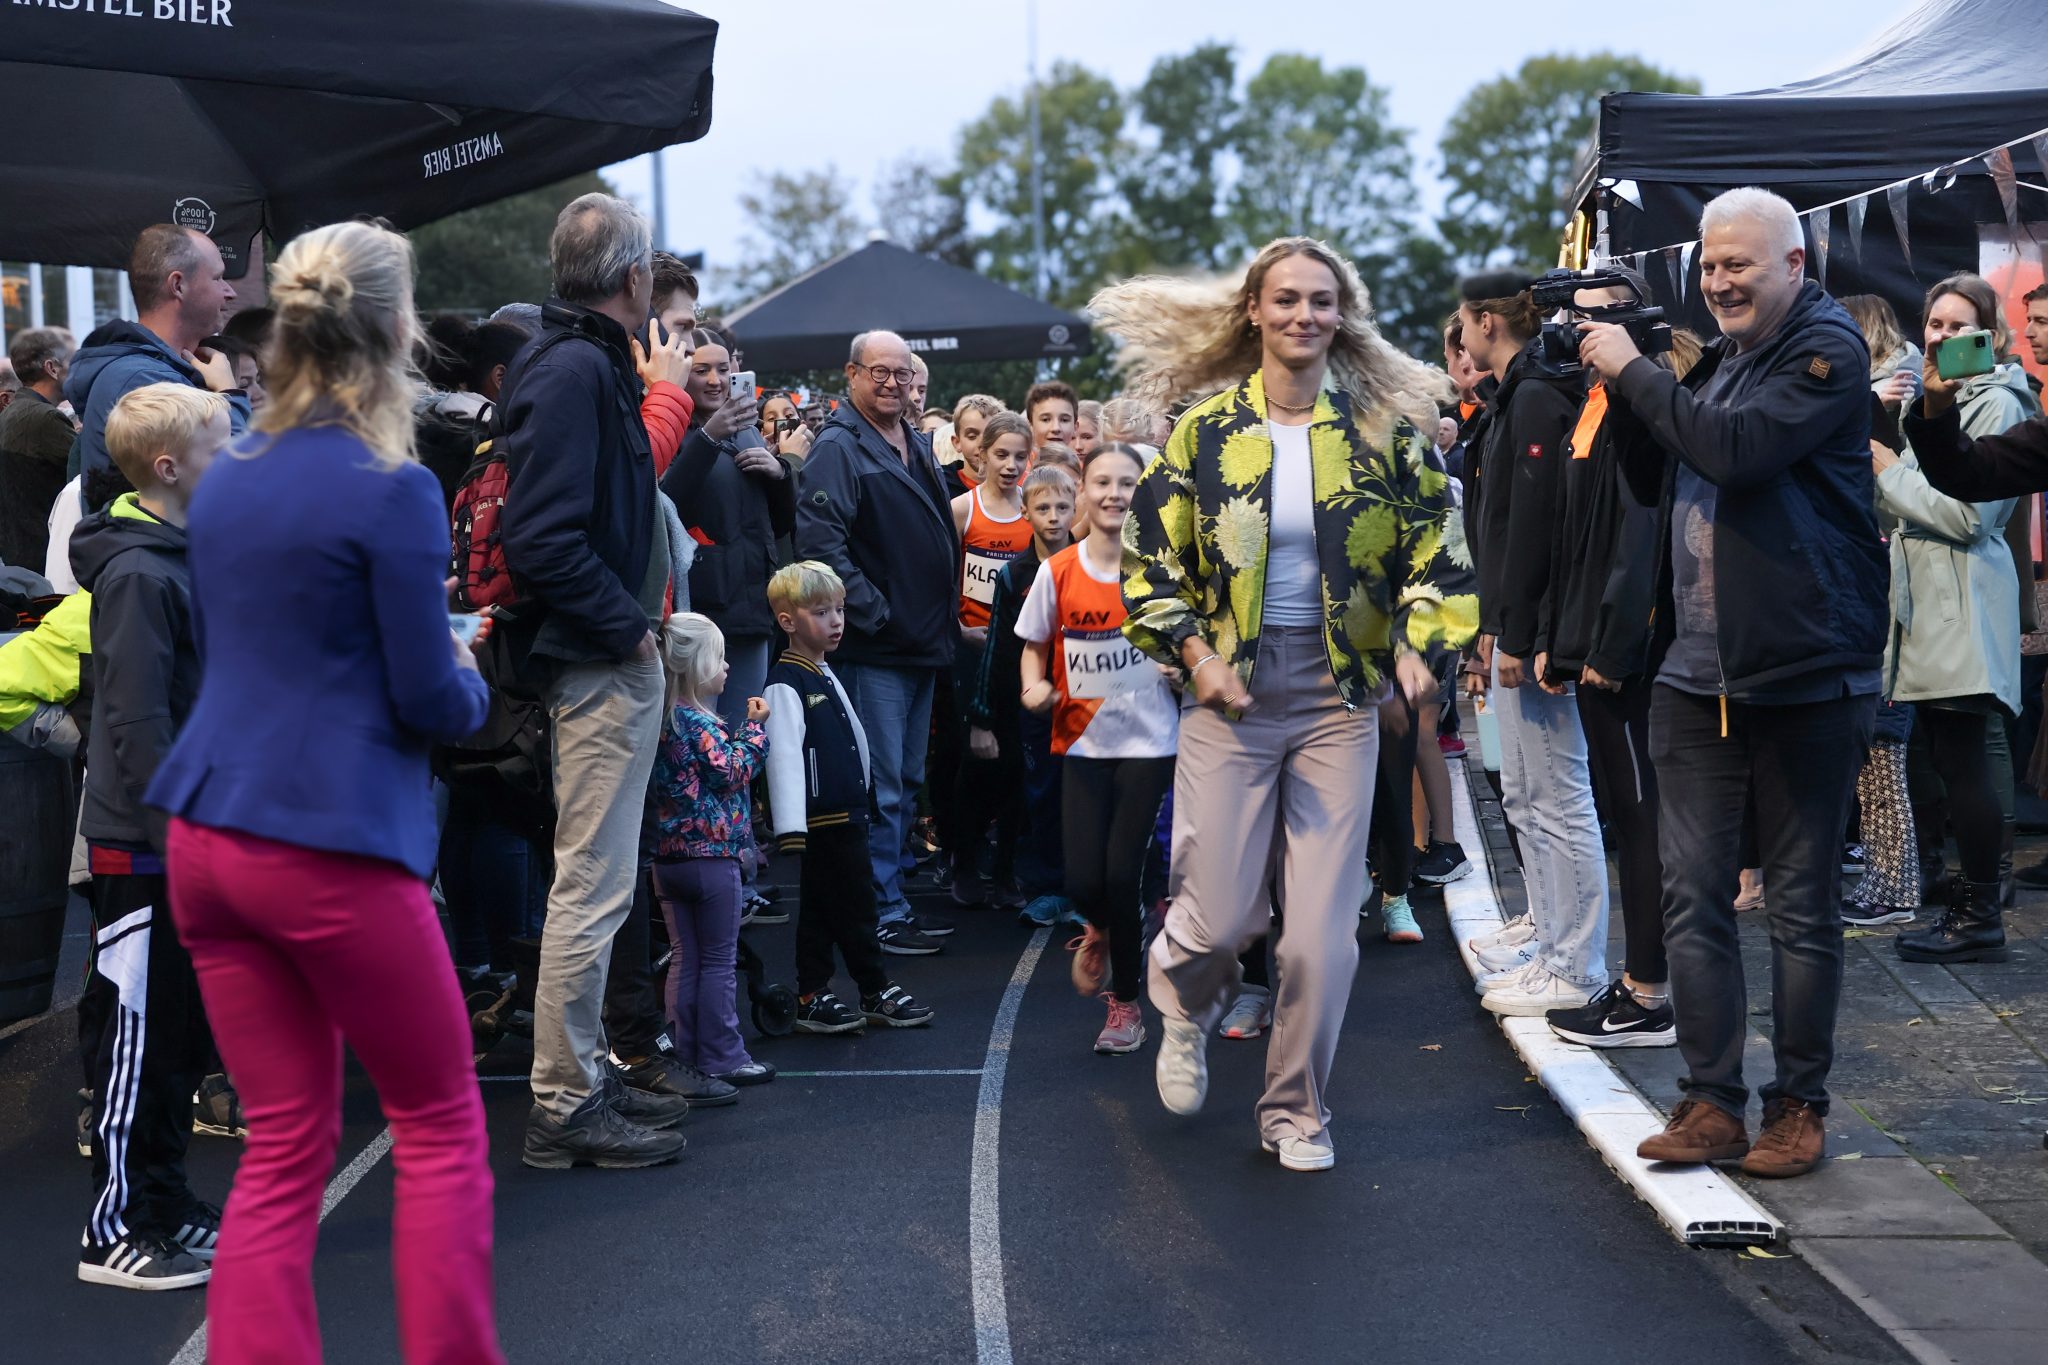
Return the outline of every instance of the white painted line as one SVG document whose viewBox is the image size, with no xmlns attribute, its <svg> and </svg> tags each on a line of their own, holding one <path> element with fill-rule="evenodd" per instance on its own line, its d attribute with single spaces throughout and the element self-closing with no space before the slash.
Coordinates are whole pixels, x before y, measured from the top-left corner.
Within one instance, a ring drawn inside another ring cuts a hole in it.
<svg viewBox="0 0 2048 1365">
<path fill-rule="evenodd" d="M 318 1220 L 324 1221 L 333 1210 L 392 1148 L 394 1138 L 388 1125 L 340 1172 L 331 1179 L 324 1193 Z M 203 1322 L 170 1361 L 170 1365 L 202 1365 L 206 1358 L 207 1329 Z"/>
<path fill-rule="evenodd" d="M 1012 1350 L 1007 1315 L 1007 1298 L 1002 1256 L 999 1201 L 1000 1111 L 1010 1049 L 1023 994 L 1052 932 L 1042 927 L 1031 935 L 1005 990 L 993 1022 L 981 1079 L 972 1146 L 969 1219 L 970 1271 L 978 1365 L 1012 1365 Z"/>
<path fill-rule="evenodd" d="M 1665 1125 L 1660 1114 L 1601 1053 L 1560 1040 L 1540 1018 L 1500 1018 L 1501 1029 L 1529 1068 L 1599 1153 L 1684 1243 L 1702 1245 L 1774 1244 L 1784 1232 L 1782 1224 L 1711 1167 L 1655 1167 L 1635 1156 L 1640 1141 Z M 1503 921 L 1464 764 L 1451 764 L 1457 838 L 1474 861 L 1475 873 L 1444 887 L 1446 909 L 1467 969 L 1476 978 L 1480 970 L 1466 940 L 1497 927 Z"/>
<path fill-rule="evenodd" d="M 0 1041 L 7 1039 L 53 1016 L 55 1012 L 51 1011 L 42 1014 L 34 1015 L 18 1020 L 0 1029 Z"/>
</svg>

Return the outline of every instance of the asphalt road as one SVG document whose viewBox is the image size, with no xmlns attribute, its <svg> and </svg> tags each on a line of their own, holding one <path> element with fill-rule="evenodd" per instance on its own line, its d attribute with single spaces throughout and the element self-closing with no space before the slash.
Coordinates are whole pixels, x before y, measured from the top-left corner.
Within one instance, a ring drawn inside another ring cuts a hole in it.
<svg viewBox="0 0 2048 1365">
<path fill-rule="evenodd" d="M 1152 1054 L 1098 1058 L 1090 1049 L 1102 1007 L 1074 995 L 1056 938 L 1022 990 L 994 1142 L 985 1142 L 980 1177 L 999 1196 L 982 1284 L 974 1282 L 970 1204 L 991 1023 L 1031 936 L 1004 914 L 966 911 L 943 957 L 889 959 L 898 979 L 940 1011 L 933 1029 L 763 1041 L 755 1054 L 795 1073 L 689 1120 L 690 1150 L 680 1165 L 641 1172 L 529 1172 L 516 1159 L 526 1107 L 523 1045 L 508 1041 L 481 1065 L 485 1091 L 496 1175 L 498 1323 L 514 1362 L 668 1359 L 765 1362 L 1361 1361 L 1616 1364 L 1669 1357 L 1752 1364 L 1901 1360 L 1889 1341 L 1796 1258 L 1764 1260 L 1681 1247 L 1606 1168 L 1524 1072 L 1471 991 L 1434 907 L 1421 908 L 1428 943 L 1397 949 L 1369 933 L 1333 1085 L 1338 1166 L 1328 1174 L 1288 1174 L 1259 1152 L 1250 1116 L 1263 1059 L 1261 1042 L 1216 1042 L 1209 1108 L 1191 1121 L 1166 1115 L 1152 1090 Z M 16 1256 L 0 1285 L 0 1361 L 159 1364 L 175 1360 L 203 1319 L 202 1293 L 135 1294 L 75 1282 L 75 1248 L 88 1201 L 88 1165 L 71 1150 L 74 1018 L 66 1011 L 0 1040 L 0 1226 Z M 397 1360 L 388 1249 L 392 1178 L 389 1158 L 375 1163 L 324 1223 L 317 1272 L 328 1361 Z M 349 1075 L 342 1163 L 369 1147 L 383 1128 L 367 1080 Z M 202 1136 L 192 1144 L 192 1180 L 203 1197 L 224 1197 L 238 1145 Z M 789 927 L 748 931 L 780 976 L 788 977 Z"/>
</svg>

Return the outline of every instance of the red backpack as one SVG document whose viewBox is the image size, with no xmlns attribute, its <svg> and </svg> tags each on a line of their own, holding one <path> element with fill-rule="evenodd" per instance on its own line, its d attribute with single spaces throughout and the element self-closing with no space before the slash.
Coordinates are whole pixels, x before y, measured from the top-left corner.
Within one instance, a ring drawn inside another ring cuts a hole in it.
<svg viewBox="0 0 2048 1365">
<path fill-rule="evenodd" d="M 487 417 L 472 460 L 458 483 L 453 500 L 451 524 L 452 556 L 450 575 L 457 580 L 456 599 L 463 611 L 479 612 L 489 608 L 514 608 L 525 602 L 526 594 L 516 586 L 504 551 L 502 526 L 510 479 L 509 468 L 502 451 L 504 435 L 503 416 L 510 394 L 509 382 Z M 557 329 L 542 335 L 522 369 L 529 368 L 549 346 L 573 333 Z"/>
</svg>

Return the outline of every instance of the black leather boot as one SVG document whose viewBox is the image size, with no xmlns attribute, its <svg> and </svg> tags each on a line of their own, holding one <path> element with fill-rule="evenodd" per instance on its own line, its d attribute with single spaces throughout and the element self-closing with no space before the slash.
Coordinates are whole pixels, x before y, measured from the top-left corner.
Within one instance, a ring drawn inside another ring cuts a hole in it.
<svg viewBox="0 0 2048 1365">
<path fill-rule="evenodd" d="M 1899 956 L 1906 961 L 1944 963 L 1971 962 L 2003 962 L 2009 959 L 1998 900 L 1997 882 L 1959 883 L 1963 889 L 1934 923 L 1928 928 L 1901 932 L 1894 942 Z"/>
</svg>

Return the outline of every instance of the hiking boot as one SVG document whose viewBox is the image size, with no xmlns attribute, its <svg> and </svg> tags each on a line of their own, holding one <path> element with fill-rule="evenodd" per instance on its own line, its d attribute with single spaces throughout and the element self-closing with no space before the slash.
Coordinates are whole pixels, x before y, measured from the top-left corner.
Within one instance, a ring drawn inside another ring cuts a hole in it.
<svg viewBox="0 0 2048 1365">
<path fill-rule="evenodd" d="M 536 1169 L 567 1169 L 580 1165 L 611 1169 L 634 1169 L 663 1164 L 680 1158 L 687 1142 L 679 1132 L 652 1130 L 621 1118 L 602 1090 L 589 1097 L 565 1122 L 556 1119 L 537 1104 L 531 1109 L 525 1132 L 522 1163 Z"/>
<path fill-rule="evenodd" d="M 1703 1164 L 1743 1157 L 1751 1149 L 1742 1118 L 1706 1101 L 1687 1098 L 1679 1103 L 1664 1130 L 1639 1143 L 1637 1154 L 1642 1160 L 1682 1164 Z"/>
<path fill-rule="evenodd" d="M 1765 1104 L 1763 1124 L 1757 1140 L 1741 1163 L 1743 1173 L 1760 1178 L 1784 1178 L 1802 1175 L 1814 1170 L 1826 1156 L 1822 1117 L 1805 1101 L 1780 1097 Z"/>
<path fill-rule="evenodd" d="M 1083 996 L 1097 995 L 1104 989 L 1108 968 L 1108 941 L 1106 936 L 1092 924 L 1084 928 L 1082 934 L 1069 941 L 1066 948 L 1075 955 L 1071 965 L 1071 978 L 1077 993 Z"/>
<path fill-rule="evenodd" d="M 1126 1002 L 1120 1001 L 1112 994 L 1104 993 L 1107 1004 L 1107 1021 L 1095 1040 L 1094 1049 L 1098 1054 L 1126 1054 L 1137 1051 L 1146 1040 L 1147 1035 L 1140 1008 L 1136 1001 Z"/>
<path fill-rule="evenodd" d="M 614 1068 L 603 1077 L 599 1092 L 616 1113 L 633 1124 L 656 1130 L 667 1130 L 679 1125 L 688 1115 L 691 1103 L 684 1095 L 671 1093 L 654 1093 L 633 1088 L 624 1084 Z"/>
<path fill-rule="evenodd" d="M 2004 962 L 2010 960 L 1998 904 L 1998 883 L 1963 883 L 1966 888 L 1929 928 L 1903 931 L 1894 939 L 1898 956 L 1905 961 L 1941 963 L 1972 962 Z"/>
</svg>

